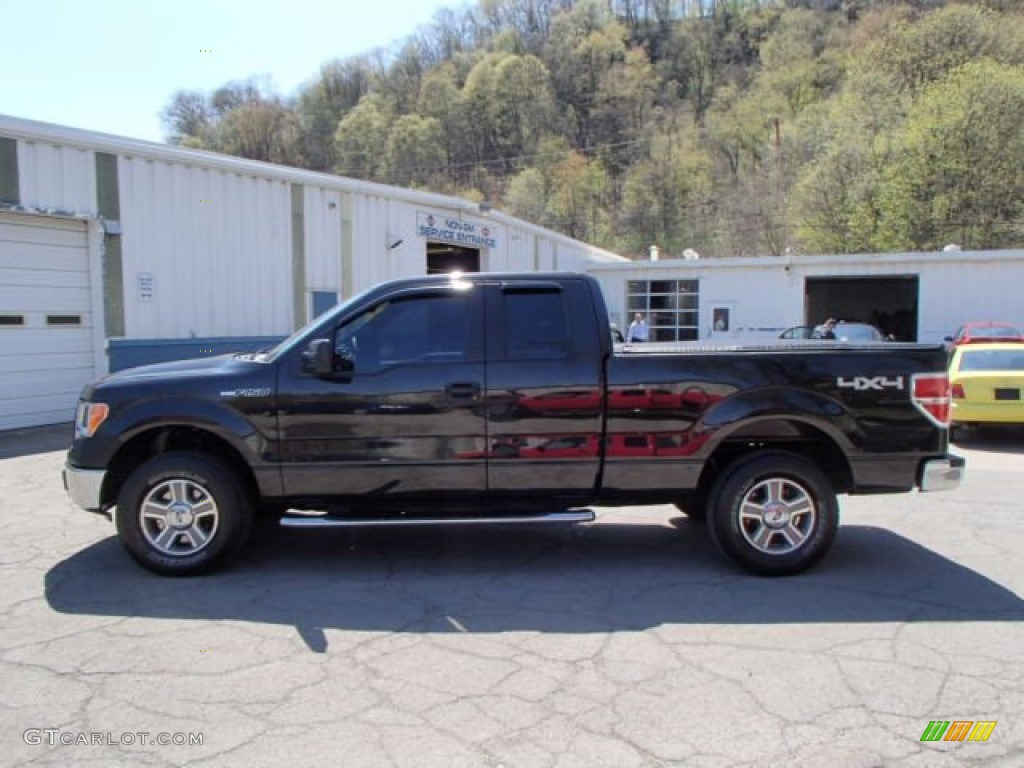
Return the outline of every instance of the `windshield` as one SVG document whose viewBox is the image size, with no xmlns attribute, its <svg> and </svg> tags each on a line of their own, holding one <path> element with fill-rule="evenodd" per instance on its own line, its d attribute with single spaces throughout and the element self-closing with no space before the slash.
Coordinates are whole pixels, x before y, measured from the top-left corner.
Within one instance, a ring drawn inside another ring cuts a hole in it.
<svg viewBox="0 0 1024 768">
<path fill-rule="evenodd" d="M 290 349 L 302 338 L 311 332 L 314 328 L 322 323 L 324 319 L 324 314 L 343 312 L 348 307 L 360 302 L 369 291 L 369 289 L 352 297 L 341 304 L 331 308 L 328 312 L 318 316 L 273 347 L 259 354 L 259 358 L 269 361 L 273 361 Z"/>
<path fill-rule="evenodd" d="M 836 325 L 835 333 L 838 340 L 861 341 L 876 341 L 881 340 L 881 335 L 871 326 L 866 325 L 846 324 L 842 324 Z"/>
</svg>

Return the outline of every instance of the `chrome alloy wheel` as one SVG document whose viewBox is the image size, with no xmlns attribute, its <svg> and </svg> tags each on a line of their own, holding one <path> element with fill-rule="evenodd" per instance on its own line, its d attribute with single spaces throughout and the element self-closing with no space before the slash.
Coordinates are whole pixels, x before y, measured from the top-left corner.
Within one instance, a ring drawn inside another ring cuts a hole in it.
<svg viewBox="0 0 1024 768">
<path fill-rule="evenodd" d="M 775 477 L 757 483 L 744 496 L 739 508 L 739 527 L 745 540 L 758 551 L 771 555 L 784 555 L 796 551 L 803 545 L 814 530 L 817 514 L 817 509 L 812 497 L 804 487 L 788 479 Z"/>
<path fill-rule="evenodd" d="M 211 494 L 202 486 L 190 480 L 176 478 L 166 480 L 154 486 L 146 495 L 140 507 L 139 518 L 141 530 L 147 542 L 162 554 L 175 557 L 181 557 L 193 555 L 201 551 L 211 542 L 217 531 L 219 522 L 219 510 Z"/>
</svg>

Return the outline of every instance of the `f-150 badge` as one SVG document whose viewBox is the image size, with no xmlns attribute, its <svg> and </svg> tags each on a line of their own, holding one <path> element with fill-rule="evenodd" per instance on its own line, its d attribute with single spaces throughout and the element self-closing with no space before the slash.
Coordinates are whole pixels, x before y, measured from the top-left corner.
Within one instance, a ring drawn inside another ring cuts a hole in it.
<svg viewBox="0 0 1024 768">
<path fill-rule="evenodd" d="M 838 377 L 836 381 L 838 387 L 852 389 L 856 391 L 862 391 L 891 389 L 904 390 L 904 376 L 893 377 L 879 376 L 871 377 L 861 376 L 857 376 L 852 378 Z"/>
<path fill-rule="evenodd" d="M 229 390 L 220 392 L 220 396 L 225 397 L 268 397 L 271 393 L 271 388 L 241 388 L 243 389 Z"/>
</svg>

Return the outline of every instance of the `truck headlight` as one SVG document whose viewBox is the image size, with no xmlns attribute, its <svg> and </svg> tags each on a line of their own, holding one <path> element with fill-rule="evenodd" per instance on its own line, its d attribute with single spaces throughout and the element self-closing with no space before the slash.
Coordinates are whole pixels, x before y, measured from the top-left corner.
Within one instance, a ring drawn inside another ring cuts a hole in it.
<svg viewBox="0 0 1024 768">
<path fill-rule="evenodd" d="M 77 407 L 75 423 L 75 438 L 91 437 L 109 415 L 109 406 L 104 403 L 95 403 L 80 401 Z"/>
</svg>

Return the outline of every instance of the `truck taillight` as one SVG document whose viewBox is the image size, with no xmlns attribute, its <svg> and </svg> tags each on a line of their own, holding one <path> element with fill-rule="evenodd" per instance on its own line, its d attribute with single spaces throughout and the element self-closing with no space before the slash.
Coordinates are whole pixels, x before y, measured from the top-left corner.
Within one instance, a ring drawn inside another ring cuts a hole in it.
<svg viewBox="0 0 1024 768">
<path fill-rule="evenodd" d="M 957 383 L 952 385 L 952 399 L 966 399 L 966 395 L 962 384 Z"/>
<path fill-rule="evenodd" d="M 951 388 L 948 373 L 929 373 L 927 374 L 917 374 L 912 377 L 912 400 L 915 407 L 919 410 L 931 421 L 939 427 L 948 427 L 950 423 L 951 411 Z"/>
</svg>

